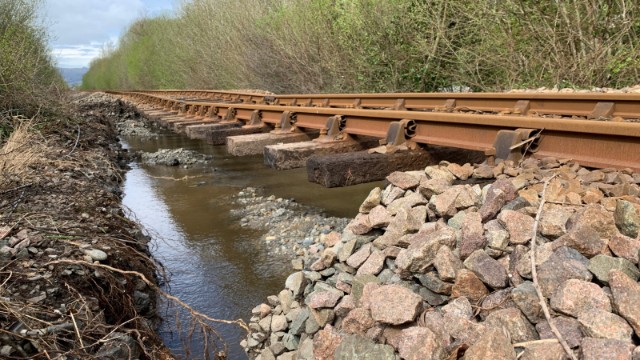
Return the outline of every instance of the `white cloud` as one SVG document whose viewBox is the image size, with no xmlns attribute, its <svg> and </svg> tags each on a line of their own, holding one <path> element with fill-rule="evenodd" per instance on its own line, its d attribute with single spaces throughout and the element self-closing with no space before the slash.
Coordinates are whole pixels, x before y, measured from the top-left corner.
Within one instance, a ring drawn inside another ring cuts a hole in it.
<svg viewBox="0 0 640 360">
<path fill-rule="evenodd" d="M 60 67 L 72 67 L 87 66 L 91 60 L 98 55 L 105 43 L 112 41 L 134 20 L 145 14 L 152 15 L 156 14 L 160 11 L 171 8 L 171 0 L 45 0 L 42 12 L 42 16 L 51 36 L 50 44 L 54 58 Z"/>
<path fill-rule="evenodd" d="M 93 59 L 100 55 L 102 44 L 94 44 L 92 45 L 78 45 L 60 46 L 53 49 L 52 54 L 57 61 L 57 65 L 61 67 L 71 68 L 78 67 L 84 67 Z"/>
</svg>

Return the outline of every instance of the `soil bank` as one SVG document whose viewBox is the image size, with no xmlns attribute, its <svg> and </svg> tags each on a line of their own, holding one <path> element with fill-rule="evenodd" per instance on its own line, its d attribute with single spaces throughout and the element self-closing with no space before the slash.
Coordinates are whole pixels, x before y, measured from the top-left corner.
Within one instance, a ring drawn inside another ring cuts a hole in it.
<svg viewBox="0 0 640 360">
<path fill-rule="evenodd" d="M 148 254 L 147 239 L 135 223 L 126 218 L 121 208 L 121 185 L 128 158 L 118 144 L 114 119 L 139 116 L 134 109 L 118 101 L 107 101 L 97 94 L 81 99 L 75 99 L 68 114 L 44 119 L 14 119 L 14 131 L 0 149 L 0 320 L 0 358 L 65 358 L 69 359 L 110 358 L 168 359 L 168 354 L 156 333 L 156 264 Z"/>
</svg>

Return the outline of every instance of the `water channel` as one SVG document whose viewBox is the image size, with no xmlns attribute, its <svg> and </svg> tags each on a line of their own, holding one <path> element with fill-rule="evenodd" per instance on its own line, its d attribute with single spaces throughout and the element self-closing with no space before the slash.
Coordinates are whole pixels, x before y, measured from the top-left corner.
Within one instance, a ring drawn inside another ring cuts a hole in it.
<svg viewBox="0 0 640 360">
<path fill-rule="evenodd" d="M 240 205 L 234 203 L 233 198 L 242 189 L 249 186 L 264 189 L 264 194 L 285 198 L 293 198 L 299 203 L 322 209 L 328 216 L 354 217 L 359 205 L 376 183 L 341 188 L 327 189 L 307 181 L 305 169 L 278 171 L 265 167 L 261 156 L 234 157 L 226 153 L 224 146 L 214 146 L 173 133 L 164 133 L 156 138 L 146 139 L 131 137 L 123 139 L 123 146 L 133 151 L 155 152 L 159 149 L 184 148 L 211 155 L 213 159 L 208 167 L 186 169 L 179 167 L 151 166 L 134 163 L 126 176 L 123 203 L 152 236 L 153 254 L 162 262 L 171 280 L 164 286 L 164 290 L 180 298 L 196 310 L 218 319 L 243 319 L 248 322 L 252 308 L 265 301 L 267 296 L 278 293 L 283 287 L 285 279 L 291 271 L 290 264 L 272 258 L 251 244 L 263 233 L 241 227 L 229 212 Z M 190 341 L 185 341 L 183 335 L 190 331 L 186 314 L 166 306 L 160 306 L 164 320 L 160 333 L 168 347 L 178 356 L 186 356 L 191 349 L 198 349 L 201 341 L 197 335 Z M 220 325 L 215 328 L 227 343 L 229 359 L 247 359 L 239 343 L 246 334 L 236 325 Z M 198 359 L 204 356 L 193 353 Z"/>
</svg>

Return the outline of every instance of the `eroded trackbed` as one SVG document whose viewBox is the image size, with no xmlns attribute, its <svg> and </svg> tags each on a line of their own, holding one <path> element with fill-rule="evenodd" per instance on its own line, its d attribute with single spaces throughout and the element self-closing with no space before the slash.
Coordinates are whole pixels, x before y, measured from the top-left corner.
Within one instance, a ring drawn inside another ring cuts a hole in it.
<svg viewBox="0 0 640 360">
<path fill-rule="evenodd" d="M 640 170 L 640 94 L 630 94 L 462 93 L 406 94 L 326 94 L 304 95 L 264 95 L 234 92 L 177 90 L 171 91 L 118 92 L 113 94 L 126 96 L 139 103 L 179 115 L 198 124 L 242 122 L 244 127 L 272 127 L 274 133 L 290 133 L 305 129 L 319 130 L 327 143 L 343 134 L 376 137 L 389 144 L 398 145 L 407 140 L 422 144 L 437 145 L 485 152 L 486 156 L 505 159 L 516 158 L 528 152 L 537 157 L 555 157 L 573 160 L 583 165 L 604 168 L 613 167 Z"/>
</svg>

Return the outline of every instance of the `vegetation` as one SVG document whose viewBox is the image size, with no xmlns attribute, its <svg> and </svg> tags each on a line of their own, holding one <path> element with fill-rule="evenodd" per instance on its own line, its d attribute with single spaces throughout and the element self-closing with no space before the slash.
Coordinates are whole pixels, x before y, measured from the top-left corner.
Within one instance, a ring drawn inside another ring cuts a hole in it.
<svg viewBox="0 0 640 360">
<path fill-rule="evenodd" d="M 47 38 L 45 30 L 37 23 L 36 9 L 39 1 L 25 0 L 0 0 L 0 116 L 6 120 L 6 116 L 19 114 L 30 117 L 39 112 L 46 112 L 51 111 L 57 107 L 59 96 L 65 88 L 64 82 L 52 63 L 46 43 Z M 0 131 L 5 128 L 0 122 Z"/>
<path fill-rule="evenodd" d="M 443 0 L 193 0 L 182 3 L 173 16 L 139 19 L 120 40 L 118 47 L 106 50 L 101 58 L 93 62 L 83 81 L 86 89 L 175 88 L 261 88 L 277 92 L 416 91 L 435 91 L 468 86 L 475 90 L 501 90 L 519 87 L 584 87 L 597 86 L 622 87 L 640 82 L 640 4 L 634 0 L 575 0 L 559 1 L 507 0 L 503 1 Z"/>
</svg>

